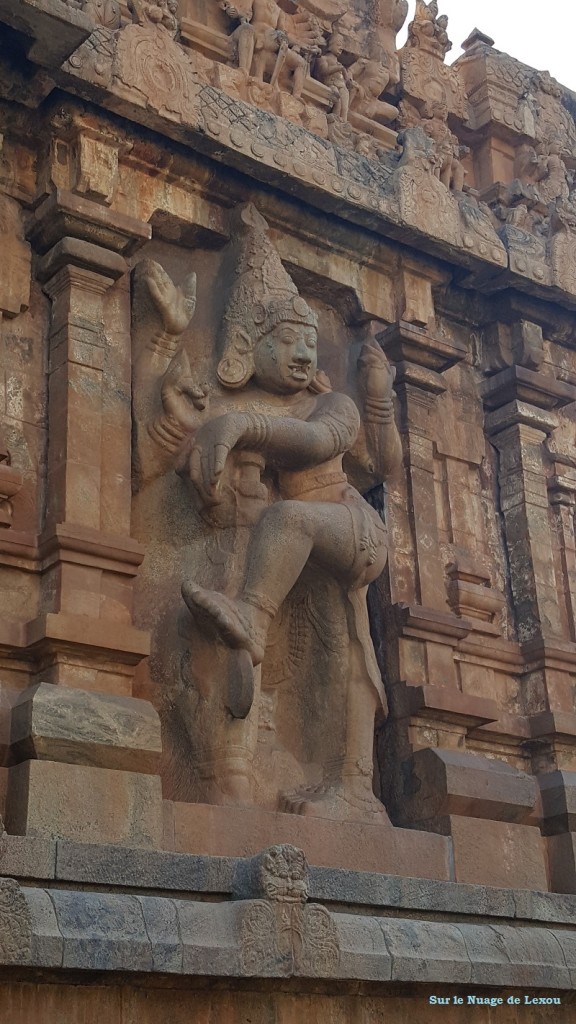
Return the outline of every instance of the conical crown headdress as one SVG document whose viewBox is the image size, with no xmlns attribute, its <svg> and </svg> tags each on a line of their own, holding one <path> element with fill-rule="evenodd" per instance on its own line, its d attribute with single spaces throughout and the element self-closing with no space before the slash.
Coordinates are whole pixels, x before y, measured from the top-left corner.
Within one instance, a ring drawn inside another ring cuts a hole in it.
<svg viewBox="0 0 576 1024">
<path fill-rule="evenodd" d="M 258 341 L 280 323 L 288 322 L 317 327 L 317 316 L 299 294 L 294 283 L 286 271 L 270 238 L 268 224 L 253 204 L 249 203 L 235 210 L 232 228 L 233 281 L 221 325 L 222 358 L 217 370 L 220 383 L 229 388 L 239 388 L 245 385 L 253 373 L 252 353 Z"/>
</svg>

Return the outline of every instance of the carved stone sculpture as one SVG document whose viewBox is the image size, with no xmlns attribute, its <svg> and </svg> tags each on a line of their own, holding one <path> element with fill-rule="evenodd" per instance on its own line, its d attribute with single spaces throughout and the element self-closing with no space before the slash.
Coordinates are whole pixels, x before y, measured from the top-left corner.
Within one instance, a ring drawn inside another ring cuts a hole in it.
<svg viewBox="0 0 576 1024">
<path fill-rule="evenodd" d="M 137 418 L 149 417 L 147 435 L 138 423 L 143 482 L 174 464 L 189 489 L 193 515 L 211 554 L 207 565 L 189 560 L 181 589 L 188 611 L 182 617 L 184 689 L 175 702 L 191 741 L 195 770 L 207 780 L 209 802 L 251 802 L 258 787 L 254 766 L 261 690 L 273 732 L 276 727 L 274 707 L 277 687 L 305 684 L 306 694 L 289 698 L 315 702 L 319 721 L 304 724 L 318 763 L 314 772 L 293 768 L 294 791 L 268 798 L 287 811 L 386 821 L 385 811 L 372 792 L 372 747 L 375 716 L 383 710 L 382 685 L 369 633 L 366 603 L 367 585 L 380 574 L 387 560 L 387 534 L 382 520 L 351 485 L 345 467 L 367 487 L 383 481 L 399 460 L 400 446 L 392 406 L 393 371 L 376 343 L 365 343 L 358 364 L 358 393 L 364 407 L 362 421 L 352 398 L 335 392 L 317 365 L 318 320 L 285 271 L 270 240 L 266 222 L 250 204 L 236 211 L 228 264 L 232 279 L 222 318 L 220 358 L 215 377 L 204 386 L 191 375 L 189 357 L 179 349 L 165 373 L 161 389 L 164 413 L 154 419 L 144 405 L 136 404 Z M 161 291 L 164 322 L 174 318 L 173 332 L 181 329 L 190 308 L 157 267 L 144 268 L 154 302 Z M 139 363 L 139 390 L 148 388 L 154 372 L 149 345 L 145 369 Z M 338 706 L 343 728 L 333 731 L 333 717 L 323 717 L 322 706 Z M 222 567 L 220 589 L 214 589 L 216 560 Z M 186 316 L 172 316 L 183 301 Z"/>
<path fill-rule="evenodd" d="M 322 39 L 316 20 L 305 12 L 289 18 L 274 0 L 251 0 L 244 6 L 234 5 L 224 2 L 222 6 L 229 18 L 238 22 L 232 33 L 231 38 L 239 68 L 260 82 L 269 81 L 271 86 L 289 88 L 295 98 L 300 98 L 309 66 L 310 56 L 317 51 L 318 44 Z"/>
<path fill-rule="evenodd" d="M 346 69 L 340 61 L 344 45 L 343 36 L 336 30 L 330 37 L 327 49 L 316 61 L 315 70 L 316 77 L 329 88 L 332 99 L 332 113 L 336 119 L 347 122 L 350 103 L 350 91 L 358 91 L 351 72 Z"/>
<path fill-rule="evenodd" d="M 392 82 L 391 72 L 388 62 L 379 61 L 360 58 L 348 70 L 355 88 L 352 93 L 350 107 L 368 119 L 384 123 L 389 123 L 394 120 L 398 112 L 394 106 L 381 100 L 381 95 Z"/>
<path fill-rule="evenodd" d="M 439 16 L 437 0 L 432 0 L 428 3 L 423 0 L 416 0 L 416 7 L 414 19 L 409 26 L 407 44 L 409 48 L 420 48 L 439 56 L 443 60 L 447 53 L 452 48 L 452 44 L 448 37 L 447 32 L 448 19 L 446 15 Z"/>
<path fill-rule="evenodd" d="M 466 147 L 461 147 L 457 137 L 450 129 L 447 122 L 448 112 L 446 105 L 442 102 L 432 102 L 427 106 L 422 124 L 424 131 L 434 141 L 437 159 L 435 173 L 443 184 L 457 192 L 462 192 L 464 183 L 465 172 L 459 156 L 467 152 Z"/>
<path fill-rule="evenodd" d="M 129 89 L 136 89 L 159 104 L 162 108 L 181 119 L 191 117 L 197 90 L 197 79 L 191 59 L 175 39 L 178 31 L 177 0 L 133 0 L 129 8 L 134 22 L 126 27 L 119 34 L 113 68 L 114 76 Z"/>
<path fill-rule="evenodd" d="M 252 900 L 242 920 L 241 929 L 242 960 L 245 970 L 250 973 L 267 972 L 271 964 L 282 964 L 288 973 L 295 973 L 305 962 L 318 977 L 331 976 L 337 969 L 340 957 L 340 948 L 338 932 L 330 912 L 323 906 L 308 902 L 307 865 L 304 852 L 287 844 L 269 848 L 249 863 L 257 877 L 254 895 L 259 895 L 260 899 Z"/>
</svg>

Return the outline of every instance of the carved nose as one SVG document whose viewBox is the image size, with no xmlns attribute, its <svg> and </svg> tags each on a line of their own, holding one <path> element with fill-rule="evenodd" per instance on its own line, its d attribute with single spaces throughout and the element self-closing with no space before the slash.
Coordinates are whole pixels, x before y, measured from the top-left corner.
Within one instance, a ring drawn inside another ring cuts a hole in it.
<svg viewBox="0 0 576 1024">
<path fill-rule="evenodd" d="M 297 364 L 304 366 L 309 366 L 311 363 L 311 358 L 310 354 L 307 349 L 302 348 L 297 351 L 295 355 L 294 360 Z"/>
</svg>

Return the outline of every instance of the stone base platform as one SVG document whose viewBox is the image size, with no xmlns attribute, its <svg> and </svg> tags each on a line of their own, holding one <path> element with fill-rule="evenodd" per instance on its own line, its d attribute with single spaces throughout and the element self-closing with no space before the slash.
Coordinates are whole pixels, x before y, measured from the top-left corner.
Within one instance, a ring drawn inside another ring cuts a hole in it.
<svg viewBox="0 0 576 1024">
<path fill-rule="evenodd" d="M 179 853 L 236 857 L 251 857 L 268 846 L 284 843 L 291 844 L 303 850 L 310 864 L 329 867 L 453 881 L 451 839 L 428 832 L 396 828 L 391 825 L 374 825 L 267 811 L 257 807 L 228 807 L 203 804 L 172 803 L 164 801 L 164 847 Z"/>
<path fill-rule="evenodd" d="M 264 848 L 280 843 L 291 844 L 303 850 L 310 864 L 332 868 L 484 885 L 544 890 L 548 889 L 545 843 L 538 828 L 519 825 L 458 817 L 447 819 L 446 835 L 385 825 L 376 825 L 273 812 L 255 807 L 240 808 L 164 801 L 164 848 L 177 853 L 207 856 L 252 857 Z M 478 854 L 488 836 L 498 856 L 488 858 Z"/>
<path fill-rule="evenodd" d="M 573 1021 L 576 1017 L 576 898 L 521 890 L 501 889 L 317 867 L 307 869 L 301 853 L 291 847 L 273 848 L 253 858 L 206 857 L 4 835 L 0 840 L 0 1019 L 16 1024 L 166 1024 L 303 1024 L 405 1024 L 409 1021 L 488 1024 L 501 1017 L 508 1024 L 542 1024 L 543 1020 Z M 296 879 L 300 885 L 294 889 L 285 880 Z"/>
</svg>

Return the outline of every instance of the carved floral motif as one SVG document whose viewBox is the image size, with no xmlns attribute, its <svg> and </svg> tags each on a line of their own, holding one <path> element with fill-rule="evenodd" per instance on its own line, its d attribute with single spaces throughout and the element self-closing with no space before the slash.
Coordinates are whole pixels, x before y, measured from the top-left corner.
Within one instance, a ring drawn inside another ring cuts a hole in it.
<svg viewBox="0 0 576 1024">
<path fill-rule="evenodd" d="M 0 963 L 4 965 L 25 962 L 30 952 L 32 932 L 30 914 L 23 892 L 17 882 L 11 879 L 0 879 Z"/>
<path fill-rule="evenodd" d="M 289 976 L 303 972 L 319 977 L 330 977 L 337 972 L 340 955 L 338 933 L 331 915 L 327 909 L 317 904 L 307 904 L 307 864 L 303 852 L 295 847 L 285 845 L 273 847 L 260 856 L 260 879 L 266 899 L 253 902 L 242 918 L 241 943 L 243 967 L 247 973 L 262 974 L 281 965 L 285 974 Z"/>
</svg>

